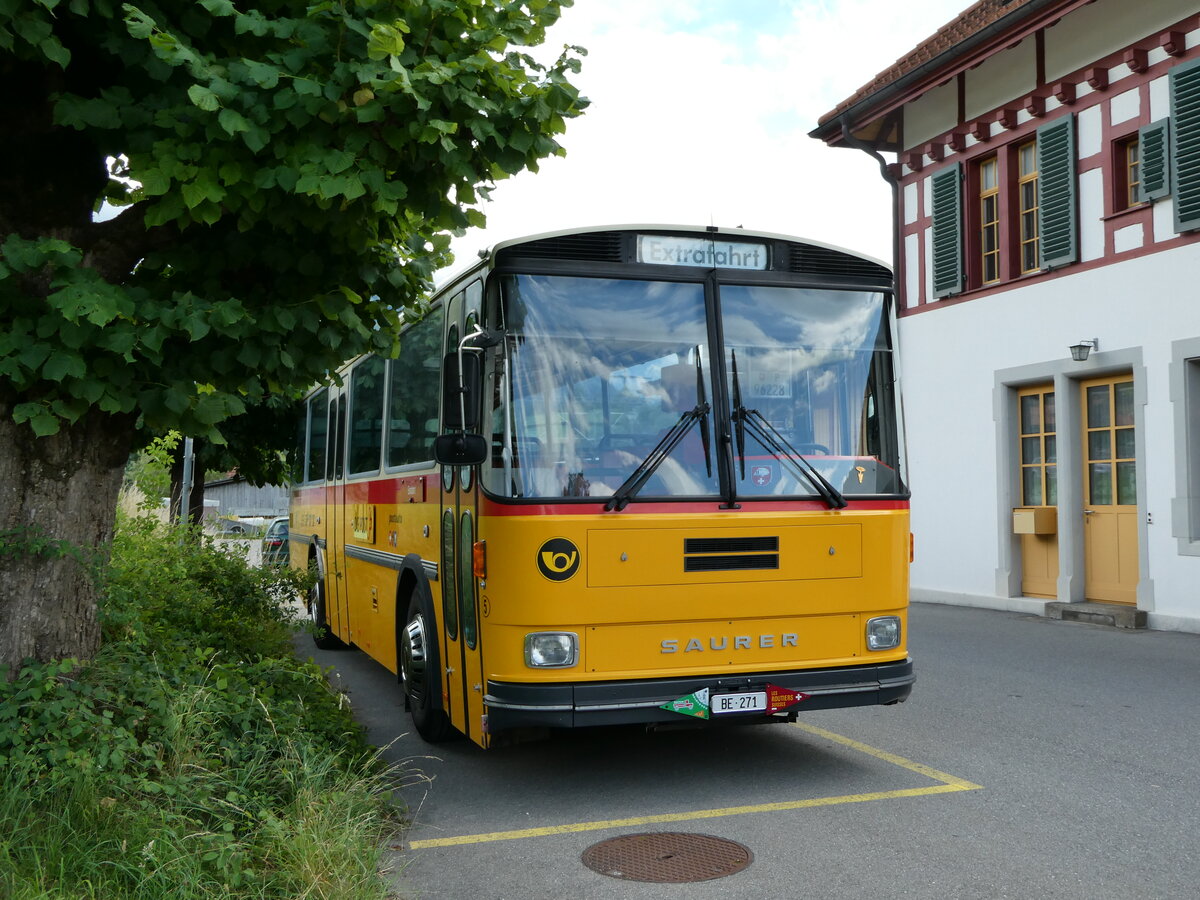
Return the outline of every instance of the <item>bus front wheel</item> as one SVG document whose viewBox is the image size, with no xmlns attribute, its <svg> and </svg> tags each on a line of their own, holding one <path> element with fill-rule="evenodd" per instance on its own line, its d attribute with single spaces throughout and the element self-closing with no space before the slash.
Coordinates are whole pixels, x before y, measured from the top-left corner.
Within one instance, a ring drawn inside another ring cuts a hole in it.
<svg viewBox="0 0 1200 900">
<path fill-rule="evenodd" d="M 328 625 L 328 621 L 325 596 L 325 588 L 323 579 L 319 575 L 317 580 L 309 591 L 307 604 L 312 630 L 313 639 L 316 646 L 321 649 L 338 649 L 345 646 Z"/>
<path fill-rule="evenodd" d="M 410 601 L 405 626 L 401 634 L 400 659 L 400 674 L 406 701 L 417 732 L 426 742 L 435 743 L 446 740 L 453 735 L 453 727 L 444 711 L 435 707 L 432 692 L 437 689 L 436 668 L 436 638 L 428 631 L 428 623 L 416 597 Z"/>
</svg>

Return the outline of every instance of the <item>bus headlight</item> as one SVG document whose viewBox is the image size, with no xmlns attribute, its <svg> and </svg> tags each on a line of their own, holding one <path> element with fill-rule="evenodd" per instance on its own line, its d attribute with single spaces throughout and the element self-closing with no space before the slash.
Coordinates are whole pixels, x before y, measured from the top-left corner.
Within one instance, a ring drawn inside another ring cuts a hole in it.
<svg viewBox="0 0 1200 900">
<path fill-rule="evenodd" d="M 866 626 L 867 649 L 874 651 L 893 649 L 899 646 L 901 642 L 902 632 L 901 619 L 896 616 L 884 616 L 869 619 Z"/>
<path fill-rule="evenodd" d="M 574 666 L 578 658 L 578 638 L 576 634 L 564 632 L 539 632 L 526 635 L 525 643 L 525 658 L 527 666 L 542 668 L 562 668 Z"/>
</svg>

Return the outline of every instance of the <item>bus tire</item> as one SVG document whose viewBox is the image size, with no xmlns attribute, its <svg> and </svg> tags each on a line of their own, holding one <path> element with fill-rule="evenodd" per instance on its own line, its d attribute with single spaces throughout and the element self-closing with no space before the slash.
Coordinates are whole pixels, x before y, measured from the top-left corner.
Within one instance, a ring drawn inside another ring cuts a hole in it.
<svg viewBox="0 0 1200 900">
<path fill-rule="evenodd" d="M 438 671 L 436 637 L 429 631 L 427 618 L 416 595 L 410 599 L 399 648 L 399 668 L 406 704 L 418 734 L 429 743 L 443 742 L 453 736 L 454 729 L 444 711 L 435 703 L 433 693 L 438 683 L 434 675 Z"/>
<path fill-rule="evenodd" d="M 308 608 L 314 643 L 319 649 L 340 649 L 346 646 L 332 630 L 328 624 L 325 596 L 324 578 L 318 577 L 308 595 Z"/>
</svg>

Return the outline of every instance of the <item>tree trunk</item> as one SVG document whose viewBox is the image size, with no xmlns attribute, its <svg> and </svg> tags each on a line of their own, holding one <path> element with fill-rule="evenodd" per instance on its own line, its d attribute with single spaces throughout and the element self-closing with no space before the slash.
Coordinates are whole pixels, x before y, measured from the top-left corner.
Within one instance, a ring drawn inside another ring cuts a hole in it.
<svg viewBox="0 0 1200 900">
<path fill-rule="evenodd" d="M 204 499 L 205 489 L 204 470 L 198 466 L 193 466 L 193 482 L 189 496 L 190 500 L 189 522 L 194 525 L 202 525 L 204 521 Z"/>
<path fill-rule="evenodd" d="M 8 665 L 8 677 L 13 678 L 26 658 L 42 661 L 70 657 L 86 659 L 94 655 L 100 642 L 97 608 L 96 566 L 106 560 L 111 546 L 118 494 L 131 445 L 134 421 L 131 417 L 107 415 L 93 410 L 73 426 L 64 425 L 56 435 L 38 438 L 27 426 L 12 422 L 12 402 L 0 395 L 0 666 Z"/>
</svg>

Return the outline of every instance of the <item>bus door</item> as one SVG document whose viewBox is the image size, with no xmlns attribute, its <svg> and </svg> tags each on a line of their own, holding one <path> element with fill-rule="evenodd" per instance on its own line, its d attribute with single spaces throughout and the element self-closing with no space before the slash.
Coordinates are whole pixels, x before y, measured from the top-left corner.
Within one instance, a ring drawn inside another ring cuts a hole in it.
<svg viewBox="0 0 1200 900">
<path fill-rule="evenodd" d="M 349 643 L 351 639 L 348 611 L 348 587 L 345 575 L 346 556 L 345 551 L 345 528 L 346 506 L 345 423 L 347 394 L 344 388 L 331 387 L 329 392 L 328 427 L 329 448 L 326 457 L 326 479 L 323 515 L 326 536 L 325 565 L 326 614 L 329 628 L 342 641 Z"/>
<path fill-rule="evenodd" d="M 441 483 L 441 553 L 439 567 L 442 599 L 443 693 L 443 707 L 455 727 L 472 739 L 486 746 L 483 719 L 484 682 L 481 658 L 477 583 L 473 573 L 473 546 L 478 537 L 477 513 L 478 509 L 477 477 L 473 467 L 442 466 Z M 481 283 L 476 282 L 451 299 L 447 307 L 446 354 L 456 353 L 463 336 L 472 332 L 479 321 L 482 296 Z M 478 430 L 477 414 L 468 411 L 468 430 Z"/>
</svg>

